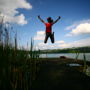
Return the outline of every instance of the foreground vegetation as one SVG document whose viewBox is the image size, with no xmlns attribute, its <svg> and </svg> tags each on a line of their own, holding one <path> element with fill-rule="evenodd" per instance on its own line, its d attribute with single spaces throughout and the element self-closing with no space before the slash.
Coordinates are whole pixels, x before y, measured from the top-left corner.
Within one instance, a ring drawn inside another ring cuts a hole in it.
<svg viewBox="0 0 90 90">
<path fill-rule="evenodd" d="M 40 63 L 37 56 L 39 55 L 34 51 L 33 53 L 30 49 L 30 52 L 28 53 L 16 50 L 18 49 L 16 48 L 12 48 L 9 46 L 5 46 L 4 48 L 1 44 L 0 49 L 0 89 L 3 90 L 11 89 L 12 90 L 28 90 L 30 87 L 33 81 L 34 80 L 35 80 L 37 74 L 39 69 L 39 65 Z"/>
<path fill-rule="evenodd" d="M 29 53 L 16 50 L 18 49 L 16 48 L 12 48 L 9 46 L 5 46 L 4 48 L 1 44 L 0 49 L 0 89 L 3 90 L 11 89 L 12 90 L 28 90 L 30 87 L 33 81 L 34 80 L 35 80 L 37 74 L 39 69 L 39 65 L 40 63 L 38 59 L 39 58 L 37 53 L 34 51 L 32 52 L 31 49 Z M 30 48 L 32 49 L 34 47 Z"/>
<path fill-rule="evenodd" d="M 12 38 L 10 36 L 11 31 L 10 33 L 10 31 L 11 27 L 10 29 L 9 26 L 11 24 L 5 23 L 3 21 L 3 17 L 2 20 L 0 22 L 0 90 L 11 90 L 9 89 L 14 90 L 29 90 L 32 84 L 32 83 L 36 78 L 37 74 L 39 70 L 40 61 L 39 60 L 39 51 L 35 52 L 37 51 L 33 50 L 33 43 L 34 45 L 32 38 L 31 40 L 31 44 L 28 52 L 24 49 L 18 49 L 17 37 L 17 33 L 16 32 Z M 13 42 L 12 40 L 13 37 Z"/>
</svg>

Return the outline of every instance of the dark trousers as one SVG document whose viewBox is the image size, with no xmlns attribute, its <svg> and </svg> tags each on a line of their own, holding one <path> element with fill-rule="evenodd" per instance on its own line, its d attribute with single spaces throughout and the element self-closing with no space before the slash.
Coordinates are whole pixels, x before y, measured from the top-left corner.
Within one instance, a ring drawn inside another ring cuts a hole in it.
<svg viewBox="0 0 90 90">
<path fill-rule="evenodd" d="M 50 37 L 52 43 L 54 43 L 54 31 L 53 33 L 49 32 L 46 32 L 46 34 L 45 38 L 44 43 L 47 43 L 48 38 Z"/>
</svg>

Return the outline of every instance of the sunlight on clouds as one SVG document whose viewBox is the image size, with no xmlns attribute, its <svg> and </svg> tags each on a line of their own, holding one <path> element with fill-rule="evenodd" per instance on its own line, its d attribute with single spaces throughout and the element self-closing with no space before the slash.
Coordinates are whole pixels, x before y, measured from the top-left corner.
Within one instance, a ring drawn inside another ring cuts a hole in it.
<svg viewBox="0 0 90 90">
<path fill-rule="evenodd" d="M 84 21 L 77 23 L 79 24 L 74 24 L 66 28 L 66 30 L 70 30 L 71 28 L 71 32 L 66 35 L 67 36 L 71 36 L 75 35 L 73 36 L 79 35 L 90 34 L 90 20 L 84 20 Z"/>
<path fill-rule="evenodd" d="M 55 45 L 54 44 L 46 43 L 46 44 L 42 42 L 38 43 L 38 48 L 42 50 L 45 49 L 54 49 L 55 47 Z"/>
<path fill-rule="evenodd" d="M 73 30 L 69 33 L 72 37 L 72 35 L 77 35 L 86 34 L 90 34 L 90 24 L 86 23 L 84 24 L 82 24 L 78 25 L 75 29 L 71 29 Z"/>
<path fill-rule="evenodd" d="M 43 31 L 39 31 L 38 30 L 37 35 L 44 35 L 46 33 Z"/>
<path fill-rule="evenodd" d="M 65 43 L 65 44 L 58 45 L 59 48 L 67 48 L 68 46 L 69 45 Z"/>
<path fill-rule="evenodd" d="M 64 30 L 71 30 L 77 26 L 76 22 L 75 24 L 72 25 L 65 28 L 67 29 Z"/>
<path fill-rule="evenodd" d="M 38 44 L 38 48 L 42 50 L 45 49 L 57 49 L 68 48 L 77 47 L 90 46 L 90 42 L 86 42 L 89 41 L 90 41 L 90 38 L 85 38 L 87 39 L 82 39 L 77 41 L 69 42 L 68 43 L 64 41 L 62 42 L 64 43 L 60 43 L 50 44 L 49 43 L 45 44 L 43 42 L 39 43 Z M 58 42 L 60 41 L 55 41 Z"/>
<path fill-rule="evenodd" d="M 4 18 L 4 22 L 8 22 L 15 23 L 22 25 L 27 24 L 27 20 L 26 22 L 25 17 L 23 14 L 19 14 L 19 11 L 17 10 L 18 8 L 27 9 L 31 9 L 32 7 L 32 5 L 25 0 L 0 0 L 0 12 L 3 14 Z"/>
<path fill-rule="evenodd" d="M 25 20 L 25 16 L 22 14 L 16 17 L 12 17 L 6 16 L 4 18 L 4 22 L 13 22 L 18 24 L 21 25 L 27 24 L 27 20 Z"/>
<path fill-rule="evenodd" d="M 16 23 L 23 25 L 23 24 L 27 24 L 27 20 L 26 22 L 25 17 L 22 13 L 21 15 L 17 16 L 14 21 L 20 20 Z"/>
<path fill-rule="evenodd" d="M 75 22 L 71 25 L 65 28 L 67 29 L 64 30 L 71 30 L 78 26 L 79 24 L 90 23 L 90 19 L 86 19 L 88 20 L 84 20 Z"/>
<path fill-rule="evenodd" d="M 42 42 L 38 43 L 38 45 L 37 45 L 39 49 L 55 49 L 60 48 L 59 45 L 60 44 L 62 44 L 66 43 L 62 40 L 60 41 L 56 41 L 53 45 L 51 42 L 44 44 L 46 43 Z"/>
<path fill-rule="evenodd" d="M 38 43 L 38 48 L 42 50 L 44 49 L 48 49 L 49 44 L 47 44 L 49 43 L 45 44 L 42 42 L 40 43 Z"/>
<path fill-rule="evenodd" d="M 89 41 L 90 41 L 90 38 L 85 38 L 87 39 L 82 39 L 80 40 L 67 43 L 66 43 L 59 45 L 59 47 L 66 48 L 77 47 L 90 46 L 90 42 L 86 42 Z"/>
<path fill-rule="evenodd" d="M 38 43 L 39 46 L 48 46 L 50 44 L 46 43 L 46 44 L 42 42 Z"/>
<path fill-rule="evenodd" d="M 45 36 L 45 32 L 43 31 L 37 31 L 37 33 L 35 37 L 34 35 L 34 40 L 44 40 Z"/>
<path fill-rule="evenodd" d="M 66 43 L 62 40 L 61 41 L 57 41 L 54 43 L 58 44 L 61 44 Z"/>
</svg>

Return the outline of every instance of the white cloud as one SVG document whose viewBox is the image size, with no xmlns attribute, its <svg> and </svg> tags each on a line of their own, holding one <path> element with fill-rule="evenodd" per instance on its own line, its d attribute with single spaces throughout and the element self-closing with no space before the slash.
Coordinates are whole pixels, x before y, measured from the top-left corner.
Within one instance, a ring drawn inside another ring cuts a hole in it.
<svg viewBox="0 0 90 90">
<path fill-rule="evenodd" d="M 43 50 L 43 49 L 47 49 L 48 43 L 46 44 L 43 43 L 45 42 L 41 42 L 37 44 L 38 48 L 38 49 Z"/>
<path fill-rule="evenodd" d="M 77 25 L 76 23 L 66 28 L 66 30 L 70 30 L 71 28 L 71 32 L 66 35 L 67 36 L 72 36 L 84 34 L 90 34 L 90 20 L 84 20 L 80 22 L 77 22 Z"/>
<path fill-rule="evenodd" d="M 44 35 L 46 33 L 43 31 L 39 31 L 38 30 L 37 35 Z"/>
<path fill-rule="evenodd" d="M 55 45 L 54 44 L 46 43 L 46 44 L 43 42 L 39 43 L 38 44 L 38 48 L 42 50 L 45 49 L 54 49 L 55 47 Z"/>
<path fill-rule="evenodd" d="M 76 22 L 75 24 L 72 25 L 65 28 L 67 29 L 64 30 L 71 30 L 77 26 Z"/>
<path fill-rule="evenodd" d="M 0 0 L 0 12 L 3 14 L 4 18 L 4 22 L 8 22 L 20 24 L 20 25 L 27 24 L 27 22 L 24 15 L 23 14 L 19 14 L 20 12 L 16 9 L 20 8 L 25 9 L 31 9 L 32 7 L 32 5 L 25 0 Z"/>
<path fill-rule="evenodd" d="M 59 47 L 66 48 L 77 47 L 90 46 L 90 42 L 86 42 L 89 41 L 90 41 L 90 38 L 85 38 L 87 39 L 82 39 L 80 40 L 67 43 L 66 43 L 59 45 Z"/>
<path fill-rule="evenodd" d="M 58 44 L 61 44 L 66 43 L 62 40 L 61 41 L 57 41 L 54 43 Z"/>
<path fill-rule="evenodd" d="M 34 36 L 34 40 L 44 40 L 45 36 L 45 32 L 43 31 L 37 31 L 37 33 L 35 37 Z"/>
<path fill-rule="evenodd" d="M 88 20 L 84 20 L 75 22 L 71 25 L 65 28 L 67 29 L 64 30 L 71 30 L 78 26 L 79 24 L 90 23 L 90 19 L 86 19 Z"/>
<path fill-rule="evenodd" d="M 51 43 L 44 44 L 43 42 L 39 43 L 38 44 L 38 48 L 43 50 L 44 49 L 57 49 L 68 48 L 77 47 L 90 46 L 90 42 L 86 42 L 89 41 L 90 41 L 90 38 L 85 38 L 87 39 L 76 40 L 78 41 L 68 42 L 68 43 L 64 41 L 62 42 L 64 43 L 59 43 L 49 44 Z M 56 42 L 58 42 L 57 40 Z"/>
<path fill-rule="evenodd" d="M 53 44 L 50 42 L 46 43 L 46 44 L 43 42 L 38 43 L 38 45 L 37 45 L 39 49 L 43 49 L 41 50 L 46 49 L 53 49 L 60 48 L 59 45 L 60 44 L 63 42 L 64 44 L 64 41 L 57 41 Z"/>
</svg>

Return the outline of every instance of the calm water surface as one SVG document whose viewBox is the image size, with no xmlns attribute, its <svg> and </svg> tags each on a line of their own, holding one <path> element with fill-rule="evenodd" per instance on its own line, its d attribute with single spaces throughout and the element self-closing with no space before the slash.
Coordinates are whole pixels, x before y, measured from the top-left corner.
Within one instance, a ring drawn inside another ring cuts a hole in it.
<svg viewBox="0 0 90 90">
<path fill-rule="evenodd" d="M 54 53 L 56 54 L 40 54 L 40 57 L 43 58 L 59 58 L 61 56 L 65 56 L 71 58 L 76 58 L 76 54 L 74 53 L 64 53 L 60 54 L 62 53 L 58 54 Z M 86 60 L 89 61 L 90 61 L 90 53 L 86 53 L 85 56 L 86 56 Z M 80 53 L 78 57 L 78 59 L 82 59 L 83 61 L 84 58 L 83 53 Z"/>
</svg>

